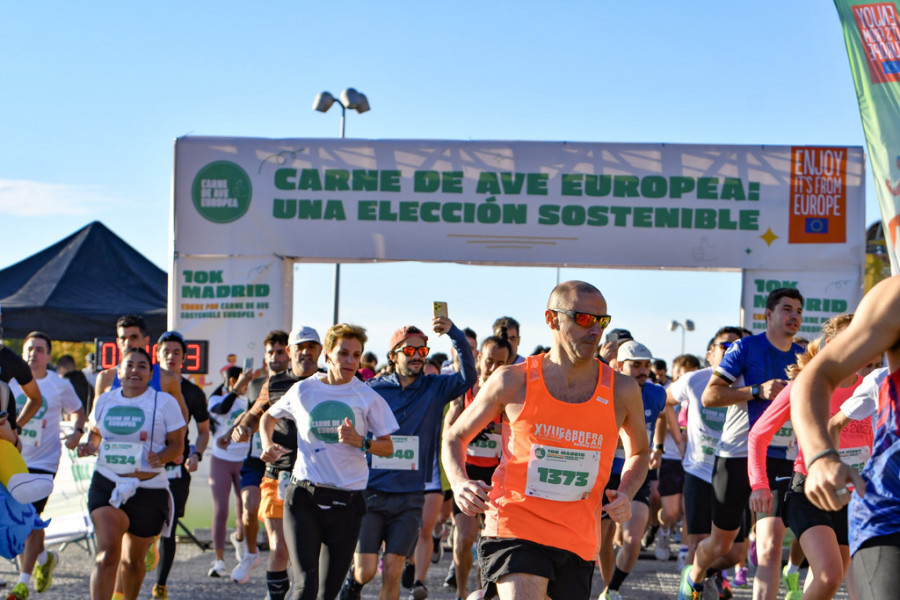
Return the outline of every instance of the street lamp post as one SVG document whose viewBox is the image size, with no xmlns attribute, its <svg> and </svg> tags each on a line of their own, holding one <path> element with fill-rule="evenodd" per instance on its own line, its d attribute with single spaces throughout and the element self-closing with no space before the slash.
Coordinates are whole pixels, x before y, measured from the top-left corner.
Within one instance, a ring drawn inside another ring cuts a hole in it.
<svg viewBox="0 0 900 600">
<path fill-rule="evenodd" d="M 346 88 L 340 95 L 340 101 L 327 91 L 320 92 L 314 99 L 313 109 L 324 113 L 328 111 L 332 105 L 336 103 L 341 107 L 340 138 L 345 138 L 345 118 L 347 109 L 355 110 L 360 114 L 371 110 L 366 96 L 353 88 Z M 335 263 L 334 280 L 334 299 L 333 322 L 337 325 L 339 318 L 340 263 Z"/>
<path fill-rule="evenodd" d="M 681 354 L 685 354 L 685 335 L 686 331 L 694 331 L 695 328 L 693 320 L 686 319 L 682 322 L 671 320 L 666 328 L 670 331 L 676 331 L 679 327 L 682 329 Z"/>
</svg>

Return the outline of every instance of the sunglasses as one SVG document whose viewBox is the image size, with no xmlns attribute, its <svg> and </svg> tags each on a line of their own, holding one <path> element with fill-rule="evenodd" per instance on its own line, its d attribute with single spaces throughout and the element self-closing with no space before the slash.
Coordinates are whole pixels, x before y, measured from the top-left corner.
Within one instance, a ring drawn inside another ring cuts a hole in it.
<svg viewBox="0 0 900 600">
<path fill-rule="evenodd" d="M 428 354 L 430 349 L 426 346 L 419 347 L 406 346 L 396 349 L 395 352 L 401 352 L 408 357 L 413 357 L 417 352 L 420 357 L 426 357 Z"/>
<path fill-rule="evenodd" d="M 727 350 L 735 343 L 732 342 L 721 342 L 714 345 L 721 347 L 722 349 Z"/>
<path fill-rule="evenodd" d="M 586 328 L 590 328 L 599 322 L 601 327 L 605 329 L 609 324 L 611 320 L 611 315 L 595 315 L 588 313 L 562 309 L 548 309 L 554 312 L 564 314 L 572 318 L 577 325 Z"/>
</svg>

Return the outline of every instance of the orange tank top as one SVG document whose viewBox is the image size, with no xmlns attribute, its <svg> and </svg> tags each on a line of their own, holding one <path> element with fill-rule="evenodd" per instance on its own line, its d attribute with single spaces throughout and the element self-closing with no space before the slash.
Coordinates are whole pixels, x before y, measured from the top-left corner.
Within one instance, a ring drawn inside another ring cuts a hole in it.
<svg viewBox="0 0 900 600">
<path fill-rule="evenodd" d="M 594 560 L 598 543 L 596 521 L 598 508 L 609 476 L 618 438 L 614 402 L 614 371 L 598 360 L 599 376 L 594 393 L 588 401 L 576 404 L 559 401 L 548 392 L 542 374 L 542 355 L 528 357 L 525 363 L 514 367 L 526 369 L 526 394 L 521 413 L 503 428 L 501 461 L 493 476 L 493 484 L 484 532 L 486 536 L 523 539 L 572 552 L 585 560 Z"/>
</svg>

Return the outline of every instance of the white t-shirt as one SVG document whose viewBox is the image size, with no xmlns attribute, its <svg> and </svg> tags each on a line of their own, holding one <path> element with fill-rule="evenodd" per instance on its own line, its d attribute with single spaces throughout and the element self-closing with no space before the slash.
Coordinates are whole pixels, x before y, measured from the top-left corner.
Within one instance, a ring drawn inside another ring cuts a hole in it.
<svg viewBox="0 0 900 600">
<path fill-rule="evenodd" d="M 218 406 L 224 401 L 226 396 L 215 395 L 209 398 L 209 416 L 215 423 L 216 427 L 215 439 L 211 441 L 212 455 L 219 459 L 231 462 L 241 462 L 247 457 L 249 448 L 250 442 L 230 442 L 227 449 L 220 448 L 216 442 L 224 435 L 229 434 L 237 418 L 248 409 L 248 398 L 239 395 L 234 401 L 229 412 L 225 414 L 220 414 L 214 410 Z"/>
<path fill-rule="evenodd" d="M 883 381 L 888 374 L 888 367 L 882 367 L 873 371 L 865 377 L 849 399 L 842 404 L 840 409 L 850 420 L 861 420 L 868 417 L 872 417 L 877 412 L 879 390 Z"/>
<path fill-rule="evenodd" d="M 365 437 L 369 431 L 375 438 L 390 434 L 400 428 L 389 406 L 379 394 L 356 378 L 345 384 L 329 385 L 316 376 L 296 383 L 267 411 L 273 418 L 288 418 L 296 422 L 298 442 L 297 458 L 292 472 L 293 478 L 350 490 L 365 489 L 368 479 L 366 455 L 361 449 L 338 442 L 337 428 L 348 418 L 358 433 Z"/>
<path fill-rule="evenodd" d="M 146 461 L 147 451 L 159 452 L 165 449 L 166 434 L 187 426 L 178 402 L 172 395 L 149 388 L 142 395 L 129 399 L 122 395 L 123 388 L 117 388 L 103 394 L 95 401 L 89 421 L 90 426 L 99 430 L 102 438 L 98 454 L 97 466 L 109 468 L 120 474 L 137 471 L 161 473 L 165 467 L 152 468 Z M 139 447 L 139 458 L 133 462 L 128 461 L 125 468 L 110 458 L 132 458 L 131 452 Z"/>
<path fill-rule="evenodd" d="M 30 469 L 38 469 L 53 473 L 57 471 L 61 455 L 60 422 L 63 411 L 72 413 L 82 408 L 82 403 L 70 381 L 49 370 L 43 379 L 35 378 L 42 396 L 42 403 L 36 414 L 24 425 L 20 438 L 22 442 L 22 457 Z M 16 399 L 17 410 L 28 400 L 18 383 L 14 379 L 8 384 Z"/>
<path fill-rule="evenodd" d="M 703 369 L 685 374 L 671 385 L 670 392 L 679 403 L 687 402 L 687 439 L 683 466 L 685 471 L 709 483 L 712 479 L 715 451 L 720 439 L 726 416 L 727 408 L 702 407 L 701 397 L 713 372 L 712 367 Z"/>
</svg>

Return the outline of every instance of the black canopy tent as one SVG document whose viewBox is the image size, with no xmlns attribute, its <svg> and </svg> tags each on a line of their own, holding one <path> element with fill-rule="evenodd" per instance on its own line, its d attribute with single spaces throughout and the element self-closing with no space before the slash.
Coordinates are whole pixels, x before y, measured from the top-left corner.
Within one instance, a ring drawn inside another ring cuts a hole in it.
<svg viewBox="0 0 900 600">
<path fill-rule="evenodd" d="M 140 314 L 145 320 L 151 335 L 165 330 L 167 310 L 167 274 L 156 266 L 101 223 L 96 220 L 68 237 L 36 254 L 0 271 L 0 304 L 4 337 L 21 338 L 31 331 L 40 329 L 53 339 L 64 341 L 90 341 L 96 337 L 113 336 L 115 320 L 124 313 Z"/>
</svg>

